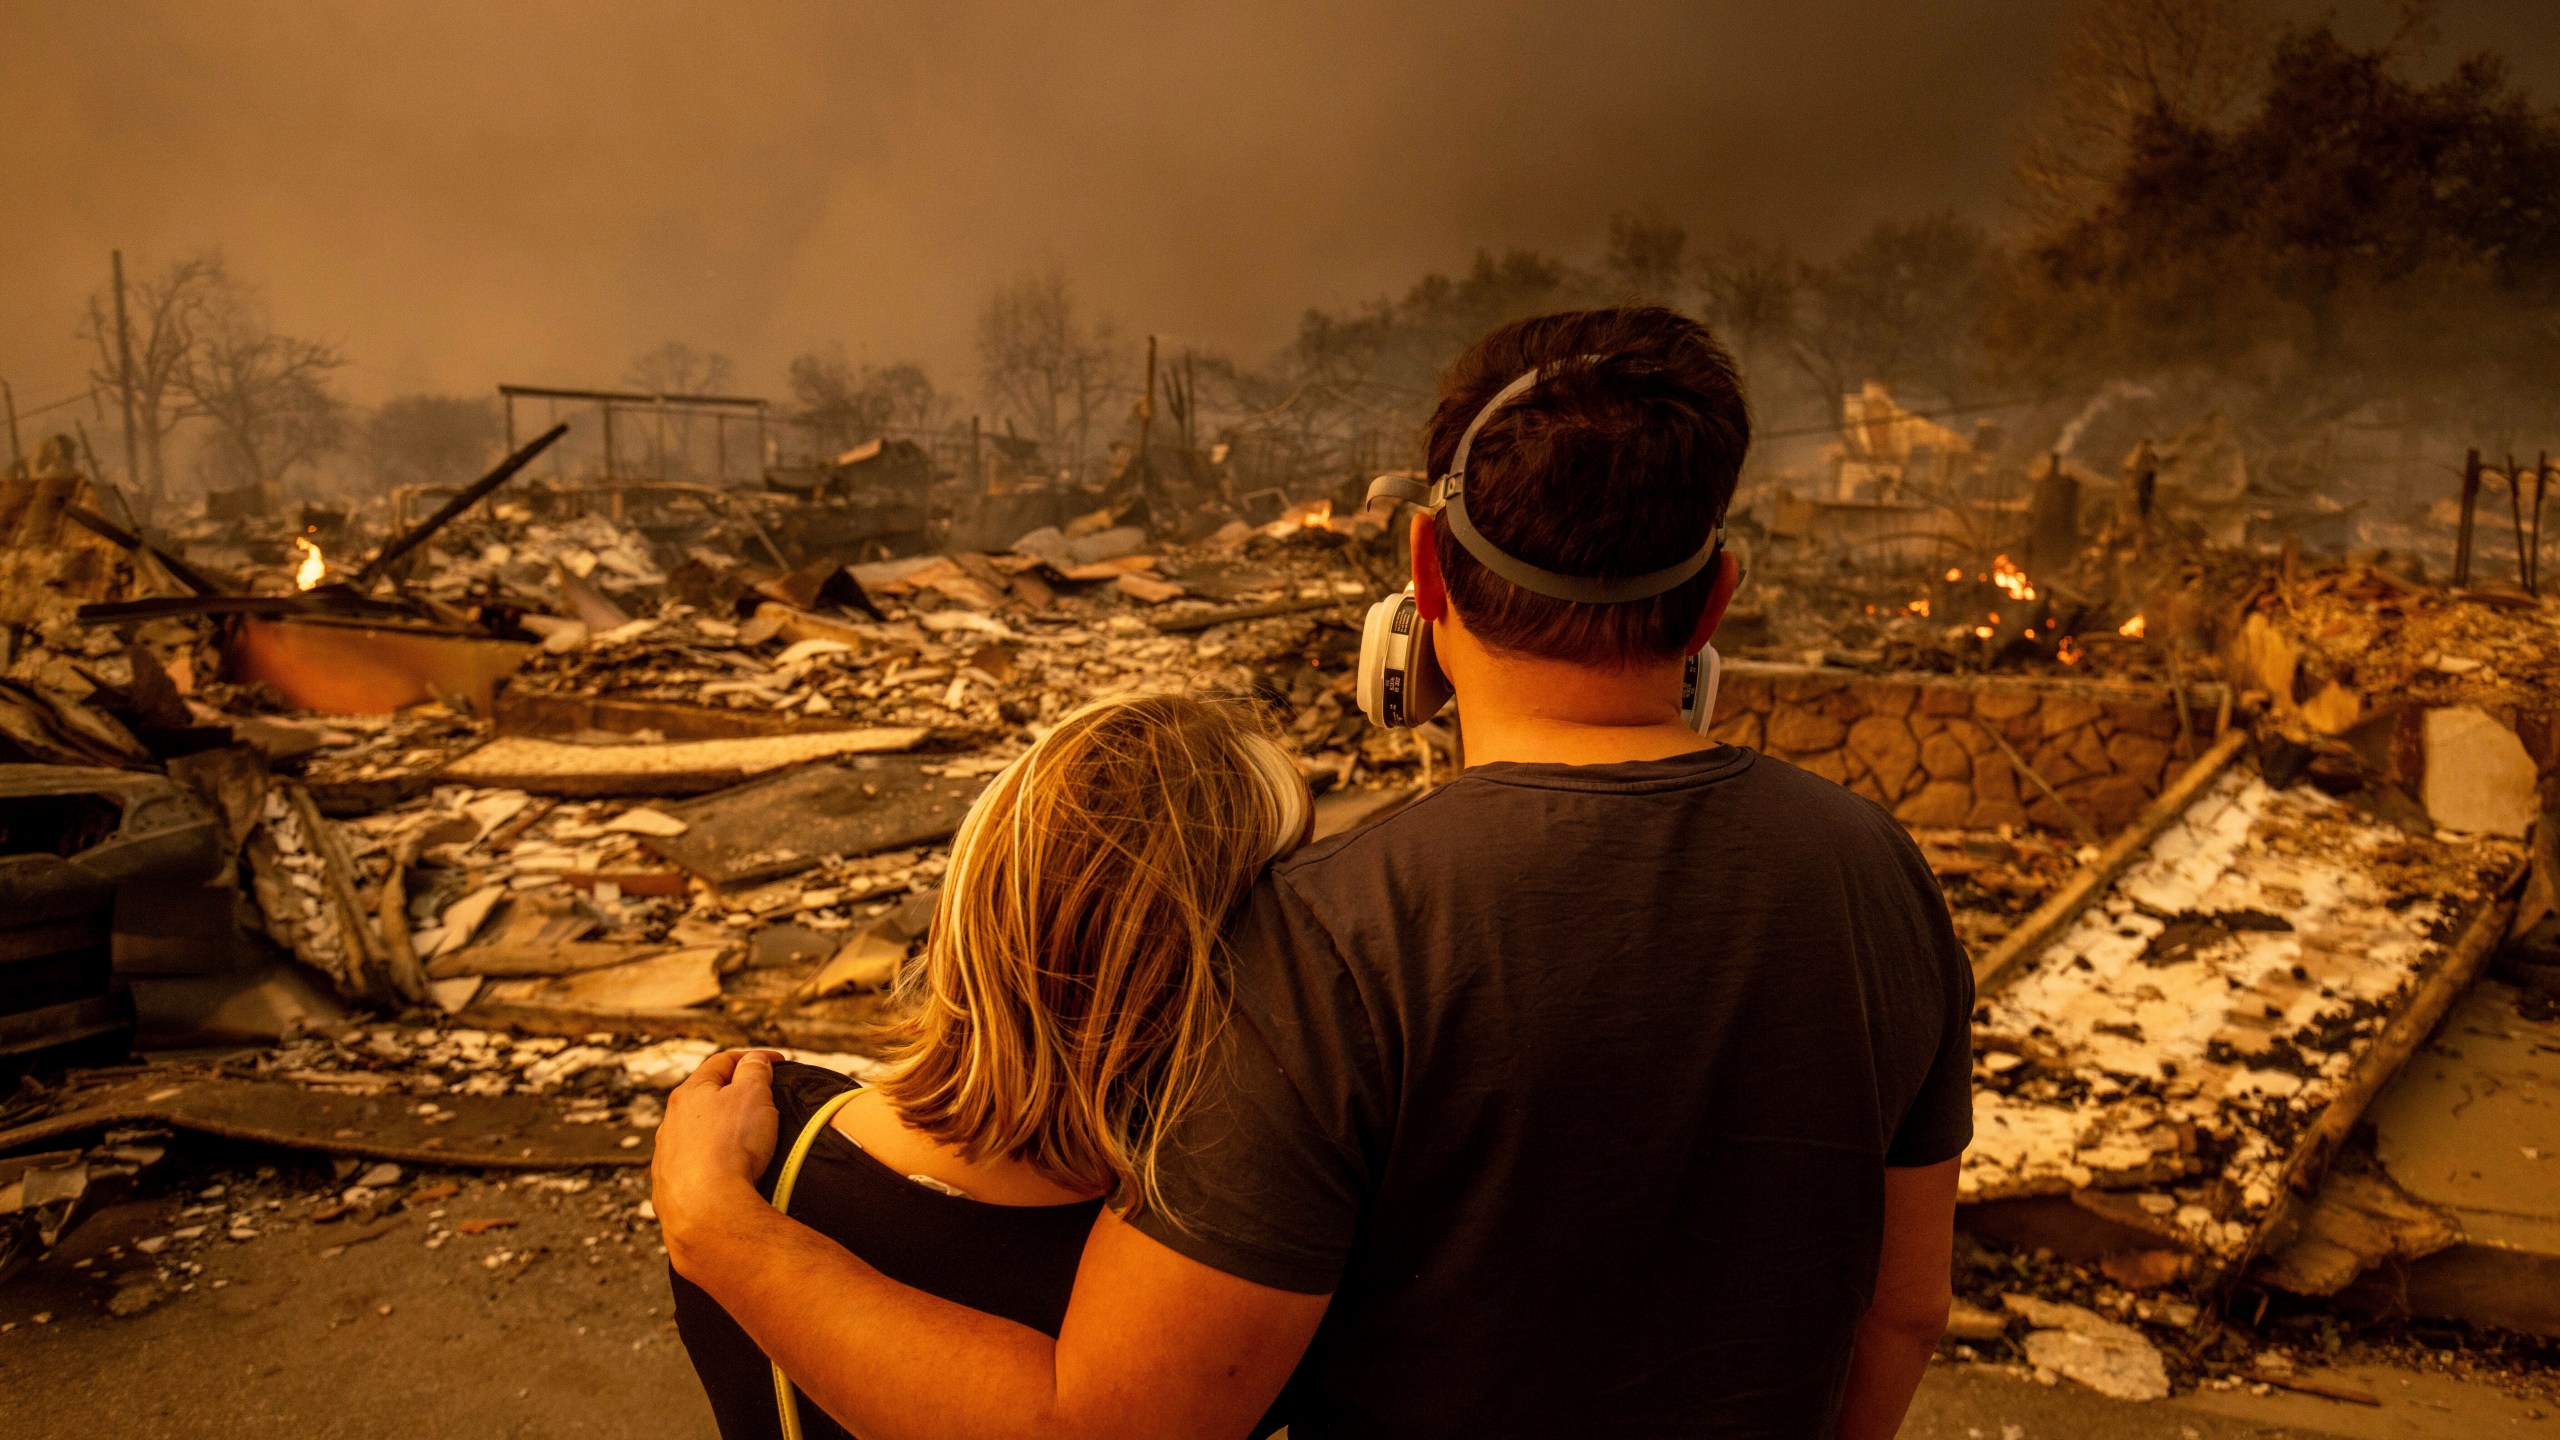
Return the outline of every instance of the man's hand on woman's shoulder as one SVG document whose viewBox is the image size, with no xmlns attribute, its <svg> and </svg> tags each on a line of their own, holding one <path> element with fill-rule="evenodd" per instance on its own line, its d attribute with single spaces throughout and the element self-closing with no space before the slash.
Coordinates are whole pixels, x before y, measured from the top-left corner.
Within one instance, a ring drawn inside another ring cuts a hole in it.
<svg viewBox="0 0 2560 1440">
<path fill-rule="evenodd" d="M 764 1205 L 756 1187 L 776 1149 L 778 1117 L 771 1091 L 773 1051 L 743 1051 L 714 1054 L 670 1095 L 656 1138 L 651 1170 L 652 1200 L 670 1256 L 680 1272 L 685 1268 L 684 1246 L 698 1230 L 740 1203 Z"/>
</svg>

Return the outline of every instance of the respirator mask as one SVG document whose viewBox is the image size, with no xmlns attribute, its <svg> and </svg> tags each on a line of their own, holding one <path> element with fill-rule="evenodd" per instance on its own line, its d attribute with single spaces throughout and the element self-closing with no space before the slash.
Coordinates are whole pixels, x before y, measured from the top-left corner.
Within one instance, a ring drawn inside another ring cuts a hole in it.
<svg viewBox="0 0 2560 1440">
<path fill-rule="evenodd" d="M 1437 519 L 1470 555 L 1499 577 L 1531 593 L 1573 603 L 1618 604 L 1653 598 L 1679 586 L 1716 561 L 1725 544 L 1721 518 L 1698 551 L 1669 568 L 1617 579 L 1570 576 L 1528 564 L 1501 550 L 1475 528 L 1464 509 L 1464 483 L 1472 444 L 1489 418 L 1558 367 L 1550 364 L 1521 375 L 1495 394 L 1475 415 L 1460 438 L 1447 473 L 1428 483 L 1408 475 L 1382 476 L 1372 482 L 1367 493 L 1368 506 L 1409 503 Z M 1355 693 L 1360 710 L 1374 725 L 1406 729 L 1429 722 L 1450 701 L 1453 691 L 1434 654 L 1430 622 L 1423 618 L 1412 585 L 1375 603 L 1365 617 Z M 1681 720 L 1702 735 L 1713 718 L 1721 668 L 1721 658 L 1711 643 L 1685 661 L 1680 702 Z"/>
</svg>

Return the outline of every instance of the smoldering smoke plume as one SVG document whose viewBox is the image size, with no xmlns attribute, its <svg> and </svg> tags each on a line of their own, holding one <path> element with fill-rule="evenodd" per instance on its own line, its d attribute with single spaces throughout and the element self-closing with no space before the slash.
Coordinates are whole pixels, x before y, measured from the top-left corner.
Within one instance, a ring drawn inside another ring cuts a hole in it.
<svg viewBox="0 0 2560 1440">
<path fill-rule="evenodd" d="M 2111 381 L 2100 389 L 2064 426 L 2051 447 L 2054 453 L 2066 457 L 2074 454 L 2087 428 L 2110 408 L 2120 402 L 2153 398 L 2154 393 L 2149 387 L 2124 381 Z"/>
</svg>

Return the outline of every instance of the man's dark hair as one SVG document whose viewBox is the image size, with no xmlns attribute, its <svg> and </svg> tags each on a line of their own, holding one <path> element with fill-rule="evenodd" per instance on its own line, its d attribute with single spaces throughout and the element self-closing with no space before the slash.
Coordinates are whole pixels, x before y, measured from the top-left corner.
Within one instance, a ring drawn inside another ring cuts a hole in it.
<svg viewBox="0 0 2560 1440">
<path fill-rule="evenodd" d="M 1702 324 L 1662 307 L 1627 307 L 1554 314 L 1510 323 L 1479 340 L 1447 370 L 1425 440 L 1429 473 L 1445 474 L 1467 425 L 1494 394 L 1529 369 L 1568 361 L 1492 415 L 1471 446 L 1464 491 L 1467 514 L 1479 531 L 1503 551 L 1534 566 L 1573 576 L 1623 577 L 1673 566 L 1702 546 L 1732 499 L 1749 439 L 1749 415 L 1733 359 Z M 1569 603 L 1523 590 L 1495 575 L 1462 548 L 1444 525 L 1436 535 L 1436 553 L 1451 601 L 1472 635 L 1504 651 L 1597 666 L 1631 666 L 1678 657 L 1695 630 L 1716 580 L 1713 566 L 1657 598 L 1618 604 Z"/>
</svg>

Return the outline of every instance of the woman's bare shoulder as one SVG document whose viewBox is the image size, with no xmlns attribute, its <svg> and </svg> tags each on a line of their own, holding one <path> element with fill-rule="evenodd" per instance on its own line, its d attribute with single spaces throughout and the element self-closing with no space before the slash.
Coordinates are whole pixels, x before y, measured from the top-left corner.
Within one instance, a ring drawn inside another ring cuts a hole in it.
<svg viewBox="0 0 2560 1440">
<path fill-rule="evenodd" d="M 1034 1206 L 1074 1203 L 1096 1198 L 1049 1181 L 1028 1164 L 1011 1158 L 971 1162 L 958 1152 L 909 1127 L 878 1091 L 866 1089 L 835 1113 L 833 1127 L 872 1157 L 908 1178 L 934 1182 L 933 1188 L 956 1192 L 968 1199 L 993 1205 Z"/>
</svg>

